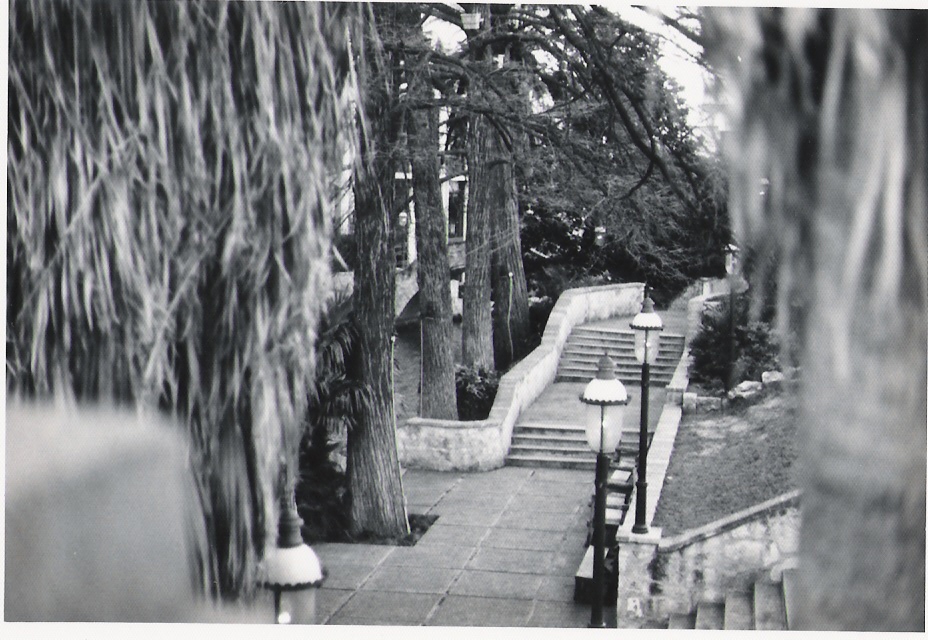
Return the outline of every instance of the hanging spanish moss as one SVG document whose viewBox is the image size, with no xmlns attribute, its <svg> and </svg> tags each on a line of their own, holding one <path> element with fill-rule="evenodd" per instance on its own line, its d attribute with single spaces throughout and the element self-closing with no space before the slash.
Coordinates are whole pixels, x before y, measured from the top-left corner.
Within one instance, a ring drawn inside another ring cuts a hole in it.
<svg viewBox="0 0 928 640">
<path fill-rule="evenodd" d="M 257 559 L 273 525 L 277 484 L 292 478 L 314 370 L 314 334 L 321 306 L 329 289 L 330 189 L 345 144 L 352 144 L 354 82 L 347 47 L 356 9 L 344 4 L 189 1 L 146 2 L 14 0 L 10 8 L 8 199 L 7 381 L 9 393 L 29 397 L 67 396 L 84 401 L 114 401 L 173 412 L 187 428 L 208 543 L 202 558 L 202 586 L 214 595 L 240 595 L 251 591 Z"/>
</svg>

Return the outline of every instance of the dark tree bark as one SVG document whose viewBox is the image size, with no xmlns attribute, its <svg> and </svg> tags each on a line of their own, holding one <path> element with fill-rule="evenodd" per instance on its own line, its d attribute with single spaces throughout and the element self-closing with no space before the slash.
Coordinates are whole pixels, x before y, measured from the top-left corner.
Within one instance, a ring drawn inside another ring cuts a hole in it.
<svg viewBox="0 0 928 640">
<path fill-rule="evenodd" d="M 491 164 L 491 194 L 494 205 L 491 223 L 494 248 L 492 257 L 493 269 L 493 340 L 496 367 L 504 371 L 517 359 L 523 356 L 527 343 L 529 328 L 528 299 L 519 232 L 520 227 L 516 187 L 511 154 L 502 149 L 498 161 Z"/>
<path fill-rule="evenodd" d="M 354 297 L 360 347 L 358 368 L 361 380 L 370 392 L 370 401 L 364 404 L 361 420 L 348 434 L 347 461 L 350 532 L 355 535 L 367 533 L 393 537 L 408 534 L 408 526 L 396 442 L 393 396 L 393 348 L 395 268 L 393 211 L 396 143 L 401 124 L 395 104 L 395 68 L 389 56 L 377 49 L 379 42 L 370 32 L 362 44 L 365 49 L 359 58 L 358 69 L 366 127 L 361 130 L 361 160 L 355 176 L 354 194 L 358 267 L 355 273 Z M 395 5 L 375 5 L 373 10 L 378 31 L 395 10 Z"/>
<path fill-rule="evenodd" d="M 777 242 L 781 251 L 779 293 L 785 300 L 807 300 L 803 315 L 802 402 L 799 424 L 802 506 L 794 629 L 876 631 L 921 631 L 925 629 L 926 406 L 928 322 L 928 157 L 928 50 L 923 46 L 928 20 L 923 11 L 822 11 L 801 15 L 803 28 L 792 30 L 798 13 L 713 9 L 709 23 L 718 58 L 750 80 L 732 134 L 730 166 L 741 237 L 760 245 Z M 727 50 L 721 37 L 732 31 L 750 35 L 744 43 Z M 758 176 L 768 176 L 770 199 L 756 200 Z M 848 53 L 871 45 L 873 62 L 864 64 Z"/>
<path fill-rule="evenodd" d="M 412 176 L 416 223 L 416 241 L 418 249 L 418 279 L 419 291 L 421 344 L 420 417 L 458 420 L 452 343 L 452 311 L 449 284 L 450 272 L 440 185 L 438 111 L 434 108 L 412 110 L 409 114 L 408 140 L 411 153 Z M 414 100 L 419 97 L 426 100 L 431 97 L 427 56 L 421 56 L 408 75 L 409 91 Z"/>
<path fill-rule="evenodd" d="M 471 116 L 468 137 L 469 196 L 467 205 L 466 278 L 463 297 L 462 358 L 464 365 L 494 370 L 491 311 L 490 245 L 491 241 L 490 209 L 491 195 L 489 158 L 496 143 L 496 136 L 485 116 Z"/>
</svg>

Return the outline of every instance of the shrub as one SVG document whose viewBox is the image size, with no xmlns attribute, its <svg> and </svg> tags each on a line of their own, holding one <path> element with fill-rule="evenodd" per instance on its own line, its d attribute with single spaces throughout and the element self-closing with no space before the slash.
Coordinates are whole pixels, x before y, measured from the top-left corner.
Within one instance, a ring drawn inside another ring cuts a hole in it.
<svg viewBox="0 0 928 640">
<path fill-rule="evenodd" d="M 350 298 L 342 296 L 332 300 L 319 321 L 319 333 L 316 344 L 316 365 L 315 378 L 309 389 L 309 411 L 299 449 L 299 481 L 295 489 L 298 511 L 304 522 L 302 530 L 305 538 L 310 541 L 340 541 L 345 539 L 348 521 L 347 501 L 347 481 L 344 465 L 345 434 L 359 421 L 362 405 L 369 400 L 369 391 L 357 380 L 349 369 L 348 362 L 359 347 L 357 331 L 352 321 L 352 306 Z"/>
<path fill-rule="evenodd" d="M 480 368 L 467 367 L 459 366 L 456 370 L 456 384 L 457 406 L 460 420 L 482 420 L 487 418 L 494 402 L 499 383 L 499 377 L 495 372 Z"/>
<path fill-rule="evenodd" d="M 729 366 L 729 300 L 727 296 L 722 298 L 716 307 L 704 313 L 699 331 L 690 343 L 690 353 L 692 360 L 690 371 L 690 380 L 710 390 L 719 390 L 724 388 Z M 748 321 L 747 302 L 743 296 L 736 296 L 734 338 L 735 373 L 733 382 L 737 383 L 744 380 L 760 380 L 762 372 L 779 368 L 779 345 L 766 321 Z"/>
</svg>

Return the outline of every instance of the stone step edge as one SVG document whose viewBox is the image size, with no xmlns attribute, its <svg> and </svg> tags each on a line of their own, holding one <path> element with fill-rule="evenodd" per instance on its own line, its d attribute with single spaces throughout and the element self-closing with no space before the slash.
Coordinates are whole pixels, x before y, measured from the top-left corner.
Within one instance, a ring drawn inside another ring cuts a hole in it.
<svg viewBox="0 0 928 640">
<path fill-rule="evenodd" d="M 630 328 L 626 329 L 620 329 L 600 327 L 592 327 L 583 325 L 579 325 L 572 329 L 571 335 L 582 334 L 613 334 L 634 336 L 634 330 Z M 661 330 L 661 338 L 677 339 L 684 340 L 686 335 L 676 332 L 666 332 Z"/>
</svg>

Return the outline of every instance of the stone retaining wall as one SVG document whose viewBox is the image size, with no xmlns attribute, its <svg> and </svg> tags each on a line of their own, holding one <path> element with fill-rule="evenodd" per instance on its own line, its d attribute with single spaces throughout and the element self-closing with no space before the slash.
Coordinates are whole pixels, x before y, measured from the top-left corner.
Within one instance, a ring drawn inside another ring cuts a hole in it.
<svg viewBox="0 0 928 640">
<path fill-rule="evenodd" d="M 609 317 L 635 314 L 640 308 L 643 297 L 643 286 L 640 282 L 571 289 L 561 295 L 551 313 L 540 345 L 502 377 L 494 404 L 487 420 L 465 422 L 412 418 L 397 428 L 397 443 L 401 462 L 405 467 L 438 470 L 488 470 L 503 466 L 510 446 L 513 428 L 521 412 L 537 399 L 547 386 L 554 381 L 560 357 L 568 337 L 575 326 Z"/>
<path fill-rule="evenodd" d="M 701 600 L 721 601 L 728 589 L 745 590 L 760 574 L 792 559 L 797 552 L 800 521 L 799 507 L 800 491 L 793 491 L 681 535 L 663 538 L 656 547 L 656 554 L 649 566 L 652 613 L 658 617 L 689 611 Z"/>
</svg>

